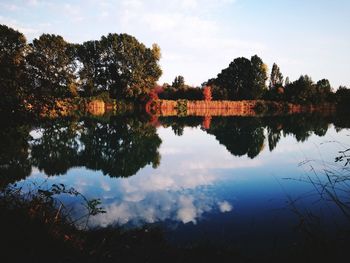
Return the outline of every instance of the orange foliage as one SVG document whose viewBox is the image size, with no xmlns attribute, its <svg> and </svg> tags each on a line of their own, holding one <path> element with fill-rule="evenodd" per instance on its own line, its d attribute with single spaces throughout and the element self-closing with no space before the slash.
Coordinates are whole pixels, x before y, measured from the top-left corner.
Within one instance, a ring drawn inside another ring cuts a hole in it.
<svg viewBox="0 0 350 263">
<path fill-rule="evenodd" d="M 105 105 L 104 101 L 100 100 L 92 100 L 88 105 L 88 110 L 90 114 L 95 115 L 103 115 L 105 112 Z"/>
<path fill-rule="evenodd" d="M 210 128 L 212 116 L 204 116 L 202 126 L 204 129 L 208 129 Z"/>
<path fill-rule="evenodd" d="M 211 87 L 209 86 L 207 86 L 203 88 L 203 96 L 205 101 L 210 101 L 212 100 L 212 96 Z"/>
</svg>

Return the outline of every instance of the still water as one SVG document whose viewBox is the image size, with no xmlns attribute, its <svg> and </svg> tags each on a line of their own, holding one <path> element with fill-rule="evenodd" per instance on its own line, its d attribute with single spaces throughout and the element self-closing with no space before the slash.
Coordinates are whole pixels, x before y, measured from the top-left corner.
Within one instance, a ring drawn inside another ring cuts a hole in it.
<svg viewBox="0 0 350 263">
<path fill-rule="evenodd" d="M 106 213 L 90 217 L 88 227 L 122 226 L 127 228 L 142 227 L 146 225 L 160 227 L 169 241 L 176 244 L 188 245 L 203 242 L 217 245 L 231 244 L 240 248 L 275 249 L 281 246 L 289 246 L 305 237 L 305 226 L 309 224 L 332 234 L 337 232 L 340 228 L 349 226 L 349 172 L 343 162 L 334 162 L 339 152 L 350 147 L 350 131 L 341 120 L 330 117 L 295 115 L 293 116 L 257 118 L 229 117 L 161 117 L 152 119 L 131 117 L 84 118 L 49 121 L 41 124 L 2 128 L 1 186 L 11 182 L 28 189 L 33 185 L 48 186 L 61 183 L 69 187 L 73 187 L 88 198 L 99 198 Z M 79 219 L 82 201 L 69 196 L 61 196 L 62 201 L 72 209 L 73 216 Z"/>
</svg>

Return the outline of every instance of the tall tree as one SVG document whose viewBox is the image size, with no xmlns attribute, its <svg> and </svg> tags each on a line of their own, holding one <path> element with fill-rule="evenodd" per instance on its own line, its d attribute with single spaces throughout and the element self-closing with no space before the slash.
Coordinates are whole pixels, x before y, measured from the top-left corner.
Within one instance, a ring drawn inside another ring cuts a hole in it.
<svg viewBox="0 0 350 263">
<path fill-rule="evenodd" d="M 251 57 L 251 60 L 243 57 L 237 58 L 230 63 L 228 68 L 222 70 L 214 81 L 209 81 L 223 90 L 222 94 L 227 94 L 227 98 L 235 100 L 240 99 L 255 99 L 260 98 L 266 89 L 267 71 L 266 63 L 265 65 L 259 56 L 255 55 Z"/>
<path fill-rule="evenodd" d="M 323 102 L 330 98 L 331 90 L 332 89 L 330 83 L 328 79 L 320 79 L 316 84 L 316 97 L 317 101 L 315 102 Z"/>
<path fill-rule="evenodd" d="M 26 39 L 23 34 L 5 25 L 0 25 L 0 90 L 1 94 L 0 107 L 0 111 L 13 112 L 24 111 L 24 104 L 23 102 L 26 96 L 27 90 L 24 82 L 25 66 L 25 55 L 27 48 Z"/>
<path fill-rule="evenodd" d="M 76 95 L 76 86 L 74 73 L 76 69 L 76 65 L 74 62 L 74 46 L 68 43 L 59 35 L 43 34 L 38 39 L 34 39 L 32 44 L 30 44 L 31 50 L 27 57 L 28 65 L 28 71 L 31 77 L 31 82 L 36 91 L 37 95 L 45 98 L 50 96 L 59 97 L 68 97 Z"/>
<path fill-rule="evenodd" d="M 301 75 L 298 80 L 295 81 L 291 83 L 287 86 L 285 87 L 286 99 L 292 102 L 305 104 L 308 103 L 312 103 L 315 98 L 314 99 L 315 92 L 316 94 L 315 86 L 311 78 L 307 75 Z"/>
<path fill-rule="evenodd" d="M 105 90 L 107 88 L 104 84 L 106 81 L 105 68 L 102 61 L 103 57 L 101 51 L 101 45 L 99 41 L 95 40 L 96 41 L 89 41 L 85 42 L 77 47 L 77 59 L 81 62 L 82 66 L 79 71 L 79 75 L 81 82 L 81 88 L 86 96 L 92 96 L 101 90 Z"/>
<path fill-rule="evenodd" d="M 267 72 L 268 70 L 267 65 L 263 63 L 262 59 L 256 55 L 255 55 L 251 57 L 252 74 L 251 81 L 251 88 L 250 93 L 248 98 L 253 99 L 257 99 L 261 98 L 266 89 Z"/>
<path fill-rule="evenodd" d="M 270 80 L 269 88 L 272 90 L 273 89 L 283 86 L 283 76 L 281 72 L 280 73 L 280 69 L 276 63 L 273 63 L 273 66 L 271 71 Z"/>
<path fill-rule="evenodd" d="M 134 37 L 127 34 L 108 34 L 107 36 L 103 36 L 100 41 L 102 61 L 102 66 L 104 69 L 103 83 L 114 98 L 126 98 L 135 99 L 148 93 L 154 86 L 156 82 L 162 73 L 158 63 L 160 56 L 160 51 L 158 45 L 153 45 L 152 49 L 147 48 Z"/>
<path fill-rule="evenodd" d="M 183 76 L 179 75 L 178 77 L 177 75 L 172 83 L 172 87 L 176 89 L 179 89 L 184 87 L 185 85 L 185 81 Z"/>
</svg>

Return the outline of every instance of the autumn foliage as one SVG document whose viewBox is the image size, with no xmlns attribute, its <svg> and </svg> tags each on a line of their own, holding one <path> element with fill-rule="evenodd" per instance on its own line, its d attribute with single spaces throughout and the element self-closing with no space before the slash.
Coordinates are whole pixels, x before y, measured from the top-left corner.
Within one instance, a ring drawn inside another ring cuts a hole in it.
<svg viewBox="0 0 350 263">
<path fill-rule="evenodd" d="M 205 101 L 210 101 L 212 100 L 212 96 L 211 87 L 209 86 L 207 86 L 203 88 L 203 96 Z"/>
</svg>

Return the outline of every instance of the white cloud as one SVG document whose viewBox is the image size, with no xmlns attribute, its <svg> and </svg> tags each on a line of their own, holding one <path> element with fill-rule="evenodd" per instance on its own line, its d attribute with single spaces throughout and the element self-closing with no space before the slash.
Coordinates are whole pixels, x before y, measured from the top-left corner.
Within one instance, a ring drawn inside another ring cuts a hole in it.
<svg viewBox="0 0 350 263">
<path fill-rule="evenodd" d="M 179 205 L 179 209 L 177 212 L 177 218 L 185 224 L 191 222 L 196 223 L 197 214 L 197 210 L 193 203 L 193 197 L 185 196 L 180 196 L 179 201 L 178 199 Z"/>
<path fill-rule="evenodd" d="M 220 211 L 224 213 L 225 212 L 230 212 L 233 208 L 231 204 L 226 201 L 222 201 L 224 202 L 218 202 L 219 207 Z"/>
<path fill-rule="evenodd" d="M 154 38 L 153 42 L 157 42 L 161 47 L 163 56 L 161 60 L 161 66 L 165 70 L 160 82 L 171 82 L 175 76 L 180 74 L 184 76 L 187 83 L 194 85 L 199 85 L 208 78 L 214 76 L 223 68 L 235 57 L 247 54 L 252 55 L 266 48 L 259 42 L 237 37 L 227 32 L 225 28 L 218 20 L 213 18 L 210 14 L 216 10 L 232 4 L 235 1 L 227 1 L 223 0 L 219 1 L 197 0 L 186 1 L 182 0 L 163 2 L 155 0 L 144 5 L 138 1 L 123 1 L 121 5 L 121 9 L 119 17 L 119 23 L 125 32 L 129 32 L 138 36 L 148 35 Z"/>
</svg>

